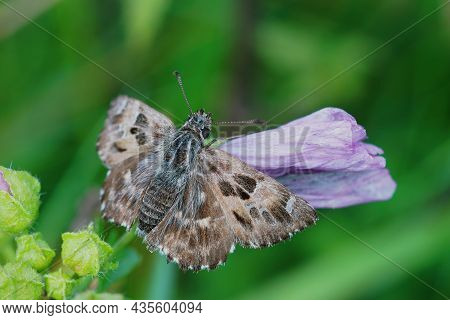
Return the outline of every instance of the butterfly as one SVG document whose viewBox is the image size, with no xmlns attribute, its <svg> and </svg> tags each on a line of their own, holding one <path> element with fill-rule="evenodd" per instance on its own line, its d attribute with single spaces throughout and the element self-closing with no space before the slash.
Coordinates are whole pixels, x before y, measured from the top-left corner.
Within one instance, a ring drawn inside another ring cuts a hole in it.
<svg viewBox="0 0 450 320">
<path fill-rule="evenodd" d="M 178 130 L 169 118 L 140 101 L 126 96 L 119 96 L 111 104 L 105 124 L 97 143 L 98 156 L 109 170 L 101 194 L 101 211 L 104 218 L 128 229 L 137 224 L 137 233 L 143 240 L 150 251 L 160 251 L 170 261 L 176 262 L 182 269 L 198 270 L 213 269 L 224 263 L 237 244 L 245 247 L 258 248 L 270 246 L 288 238 L 316 222 L 317 218 L 316 212 L 307 202 L 291 192 L 279 182 L 223 151 L 205 143 L 210 134 L 212 125 L 211 113 L 206 113 L 203 109 L 193 112 L 185 93 L 180 74 L 176 73 L 179 85 L 190 111 L 189 119 Z"/>
</svg>

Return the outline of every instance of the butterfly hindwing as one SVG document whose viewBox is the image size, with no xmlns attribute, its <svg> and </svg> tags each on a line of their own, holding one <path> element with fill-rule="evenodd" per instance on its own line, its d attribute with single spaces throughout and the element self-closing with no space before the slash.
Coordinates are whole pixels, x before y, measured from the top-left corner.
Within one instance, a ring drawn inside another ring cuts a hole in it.
<svg viewBox="0 0 450 320">
<path fill-rule="evenodd" d="M 139 207 L 138 205 L 142 191 L 133 184 L 133 176 L 136 172 L 137 164 L 138 166 L 139 156 L 134 156 L 125 160 L 118 165 L 113 167 L 108 173 L 101 192 L 101 210 L 104 218 L 111 222 L 121 225 L 129 229 L 133 224 L 139 213 Z"/>
<path fill-rule="evenodd" d="M 158 250 L 167 256 L 168 260 L 178 263 L 180 268 L 193 270 L 212 269 L 225 262 L 227 255 L 234 247 L 234 236 L 227 222 L 219 203 L 217 202 L 212 190 L 208 188 L 206 180 L 201 179 L 192 179 L 186 187 L 185 192 L 179 203 L 172 208 L 158 226 L 145 236 L 145 241 L 150 251 Z"/>
<path fill-rule="evenodd" d="M 142 152 L 151 152 L 161 141 L 168 132 L 175 130 L 173 123 L 167 117 L 140 101 L 126 96 L 118 96 L 111 104 L 105 124 L 105 126 L 99 137 L 97 144 L 97 150 L 100 158 L 108 168 L 112 168 L 131 156 L 135 156 Z"/>
<path fill-rule="evenodd" d="M 316 211 L 304 200 L 292 193 L 288 189 L 272 178 L 256 170 L 240 160 L 221 150 L 215 149 L 207 149 L 202 155 L 201 163 L 207 175 L 208 185 L 216 196 L 216 200 L 220 205 L 237 242 L 242 245 L 254 248 L 269 246 L 288 238 L 293 234 L 315 223 L 317 219 Z"/>
<path fill-rule="evenodd" d="M 150 154 L 155 155 L 162 147 L 164 139 L 174 131 L 174 125 L 168 118 L 138 100 L 125 96 L 119 96 L 111 104 L 105 124 L 97 143 L 98 154 L 103 162 L 109 169 L 101 194 L 101 210 L 104 217 L 112 222 L 130 228 L 139 213 L 139 206 L 144 189 L 139 181 L 145 180 L 146 172 L 155 170 L 156 163 L 146 156 Z"/>
<path fill-rule="evenodd" d="M 199 154 L 198 165 L 185 191 L 181 202 L 170 211 L 158 226 L 149 233 L 145 239 L 151 250 L 158 249 L 170 259 L 180 264 L 180 268 L 196 270 L 215 267 L 225 261 L 229 252 L 233 250 L 235 243 L 255 248 L 272 245 L 289 237 L 294 233 L 302 230 L 317 221 L 315 210 L 303 200 L 290 192 L 283 186 L 273 179 L 254 169 L 223 151 L 215 149 L 204 149 Z"/>
</svg>

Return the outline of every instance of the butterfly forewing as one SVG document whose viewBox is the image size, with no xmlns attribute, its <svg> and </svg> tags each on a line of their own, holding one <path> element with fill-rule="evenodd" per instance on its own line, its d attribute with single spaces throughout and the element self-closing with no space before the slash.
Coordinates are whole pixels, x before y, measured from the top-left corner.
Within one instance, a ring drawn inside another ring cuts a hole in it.
<svg viewBox="0 0 450 320">
<path fill-rule="evenodd" d="M 105 126 L 99 137 L 97 144 L 97 150 L 100 158 L 109 169 L 130 157 L 138 155 L 141 152 L 151 152 L 161 143 L 162 139 L 175 129 L 173 123 L 167 117 L 143 103 L 135 99 L 125 96 L 118 96 L 111 104 L 105 124 Z"/>
<path fill-rule="evenodd" d="M 286 188 L 273 179 L 254 169 L 223 151 L 215 149 L 205 149 L 200 152 L 197 167 L 181 202 L 169 212 L 161 223 L 146 236 L 146 242 L 151 250 L 158 249 L 183 268 L 197 270 L 214 268 L 225 261 L 229 252 L 233 250 L 235 243 L 255 248 L 272 245 L 313 224 L 317 219 L 314 209 L 303 200 L 289 192 Z"/>
<path fill-rule="evenodd" d="M 101 210 L 105 218 L 112 222 L 124 226 L 129 229 L 139 215 L 139 209 L 144 188 L 138 182 L 143 180 L 144 171 L 156 170 L 157 163 L 148 161 L 147 154 L 153 154 L 162 148 L 163 140 L 175 130 L 172 122 L 165 116 L 138 100 L 125 96 L 119 96 L 111 104 L 105 124 L 97 143 L 99 157 L 109 169 L 101 194 Z"/>
</svg>

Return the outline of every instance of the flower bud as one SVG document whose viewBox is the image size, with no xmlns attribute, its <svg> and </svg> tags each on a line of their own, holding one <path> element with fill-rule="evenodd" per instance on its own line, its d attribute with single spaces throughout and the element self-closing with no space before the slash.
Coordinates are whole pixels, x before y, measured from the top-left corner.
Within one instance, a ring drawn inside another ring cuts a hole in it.
<svg viewBox="0 0 450 320">
<path fill-rule="evenodd" d="M 78 276 L 84 276 L 88 275 L 95 276 L 101 271 L 105 271 L 114 268 L 116 265 L 109 260 L 113 251 L 112 247 L 107 243 L 101 240 L 99 236 L 93 231 L 92 226 L 91 226 L 86 230 L 75 233 L 65 233 L 61 236 L 63 241 L 62 248 L 62 259 L 64 264 L 75 272 Z"/>
<path fill-rule="evenodd" d="M 9 169 L 0 166 L 0 231 L 17 234 L 28 229 L 37 216 L 39 207 L 40 185 L 39 181 L 28 173 L 23 171 L 16 171 Z"/>
<path fill-rule="evenodd" d="M 47 295 L 52 298 L 60 300 L 67 299 L 72 293 L 75 281 L 72 278 L 73 272 L 70 270 L 59 268 L 58 270 L 45 275 L 45 282 Z"/>
<path fill-rule="evenodd" d="M 15 260 L 15 254 L 16 248 L 15 250 L 14 240 L 12 236 L 4 232 L 0 232 L 0 264 L 4 264 L 8 262 L 11 262 Z"/>
<path fill-rule="evenodd" d="M 40 233 L 33 233 L 35 234 L 25 235 L 16 238 L 17 246 L 16 255 L 16 259 L 21 262 L 27 263 L 36 270 L 40 271 L 48 267 L 55 255 L 55 253 L 43 239 Z"/>
<path fill-rule="evenodd" d="M 39 299 L 43 293 L 44 284 L 42 280 L 42 276 L 30 266 L 22 263 L 9 263 L 3 266 L 0 266 L 0 299 L 11 299 L 26 300 Z"/>
</svg>

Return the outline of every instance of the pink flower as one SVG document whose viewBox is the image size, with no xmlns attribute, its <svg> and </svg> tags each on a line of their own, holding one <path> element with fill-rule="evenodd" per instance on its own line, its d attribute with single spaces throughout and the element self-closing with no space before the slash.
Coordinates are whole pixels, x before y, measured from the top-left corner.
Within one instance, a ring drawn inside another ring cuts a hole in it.
<svg viewBox="0 0 450 320">
<path fill-rule="evenodd" d="M 10 194 L 11 194 L 10 186 L 4 178 L 4 176 L 2 171 L 0 171 L 0 191 L 4 191 Z"/>
<path fill-rule="evenodd" d="M 278 128 L 265 131 L 237 138 L 224 143 L 220 148 L 239 158 L 259 170 L 277 179 L 291 190 L 309 202 L 315 207 L 330 208 L 343 207 L 356 204 L 390 199 L 395 191 L 396 185 L 386 168 L 386 160 L 380 155 L 384 152 L 378 147 L 363 142 L 367 137 L 365 129 L 357 123 L 353 117 L 341 109 L 333 108 L 325 108 L 305 117 L 293 121 Z"/>
</svg>

